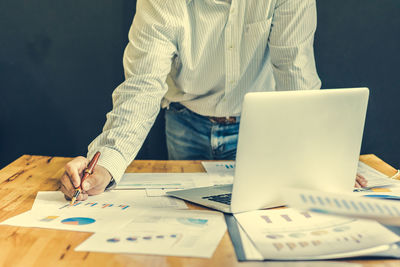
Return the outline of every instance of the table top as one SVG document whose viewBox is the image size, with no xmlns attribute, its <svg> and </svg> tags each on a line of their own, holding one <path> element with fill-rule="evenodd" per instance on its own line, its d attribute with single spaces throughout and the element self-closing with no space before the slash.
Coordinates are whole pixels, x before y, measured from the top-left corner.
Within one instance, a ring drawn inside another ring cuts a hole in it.
<svg viewBox="0 0 400 267">
<path fill-rule="evenodd" d="M 238 262 L 228 233 L 225 234 L 211 259 L 181 257 L 107 253 L 83 252 L 74 251 L 75 247 L 88 238 L 92 233 L 87 233 L 46 229 L 17 227 L 13 226 L 0 225 L 0 266 L 117 266 L 233 266 L 258 266 L 265 265 L 265 262 Z M 38 191 L 50 191 L 59 190 L 60 186 L 59 179 L 64 171 L 63 167 L 72 158 L 24 155 L 0 170 L 0 222 L 31 209 L 34 200 Z M 127 168 L 127 172 L 141 172 L 145 173 L 154 172 L 160 173 L 205 172 L 200 161 L 170 161 L 136 160 Z M 390 177 L 398 171 L 374 155 L 361 155 L 360 160 Z M 360 263 L 364 266 L 400 266 L 400 260 L 362 260 L 350 262 Z M 198 206 L 189 204 L 189 208 L 203 209 Z"/>
</svg>

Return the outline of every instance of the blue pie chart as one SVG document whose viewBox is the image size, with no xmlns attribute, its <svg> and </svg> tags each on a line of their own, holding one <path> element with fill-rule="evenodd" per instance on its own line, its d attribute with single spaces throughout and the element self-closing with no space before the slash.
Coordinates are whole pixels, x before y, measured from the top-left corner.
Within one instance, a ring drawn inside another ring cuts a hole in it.
<svg viewBox="0 0 400 267">
<path fill-rule="evenodd" d="M 71 225 L 84 225 L 91 224 L 95 222 L 95 219 L 84 217 L 71 217 L 73 218 L 68 218 L 61 221 L 61 223 Z"/>
</svg>

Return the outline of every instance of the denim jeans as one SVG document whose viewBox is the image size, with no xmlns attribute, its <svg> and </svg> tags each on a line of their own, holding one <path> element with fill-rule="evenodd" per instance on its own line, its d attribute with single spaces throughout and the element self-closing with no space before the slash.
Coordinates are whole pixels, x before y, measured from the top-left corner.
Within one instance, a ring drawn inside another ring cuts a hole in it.
<svg viewBox="0 0 400 267">
<path fill-rule="evenodd" d="M 166 129 L 166 140 L 168 152 L 168 156 L 170 160 L 234 160 L 236 156 L 236 152 L 239 127 L 239 122 L 230 124 L 221 124 L 212 122 L 206 117 L 195 113 L 189 110 L 179 103 L 171 103 L 165 113 Z"/>
</svg>

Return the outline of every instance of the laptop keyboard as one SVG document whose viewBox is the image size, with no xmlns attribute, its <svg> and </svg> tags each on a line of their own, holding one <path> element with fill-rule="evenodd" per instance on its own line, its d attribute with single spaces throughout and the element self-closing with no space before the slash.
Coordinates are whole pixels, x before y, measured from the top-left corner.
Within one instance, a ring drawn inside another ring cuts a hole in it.
<svg viewBox="0 0 400 267">
<path fill-rule="evenodd" d="M 221 203 L 228 205 L 232 204 L 231 203 L 231 193 L 226 193 L 228 194 L 222 194 L 209 196 L 201 197 L 204 199 Z"/>
</svg>

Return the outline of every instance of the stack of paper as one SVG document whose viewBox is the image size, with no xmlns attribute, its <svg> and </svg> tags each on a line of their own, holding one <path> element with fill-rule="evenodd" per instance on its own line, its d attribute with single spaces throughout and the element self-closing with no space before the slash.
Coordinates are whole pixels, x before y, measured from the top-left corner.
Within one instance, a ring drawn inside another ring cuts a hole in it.
<svg viewBox="0 0 400 267">
<path fill-rule="evenodd" d="M 127 253 L 140 253 L 162 255 L 172 255 L 202 257 L 211 257 L 226 230 L 224 219 L 221 213 L 210 211 L 195 211 L 187 210 L 186 204 L 181 200 L 163 196 L 148 197 L 145 190 L 127 190 L 106 192 L 96 196 L 91 196 L 85 201 L 78 201 L 70 207 L 69 201 L 65 200 L 63 193 L 59 192 L 39 192 L 31 210 L 2 222 L 1 224 L 30 227 L 36 227 L 75 231 L 94 232 L 96 233 L 80 246 L 78 250 Z"/>
<path fill-rule="evenodd" d="M 367 179 L 368 183 L 367 187 L 370 189 L 370 188 L 379 187 L 396 187 L 400 188 L 400 182 L 399 180 L 391 179 L 387 176 L 373 168 L 364 163 L 360 161 L 359 160 L 358 166 L 357 173 L 363 176 Z"/>
<path fill-rule="evenodd" d="M 116 188 L 117 190 L 132 189 L 146 189 L 150 195 L 165 195 L 165 192 L 171 190 L 188 189 L 198 187 L 204 187 L 225 184 L 232 184 L 233 175 L 226 175 L 219 173 L 125 173 Z"/>
<path fill-rule="evenodd" d="M 367 190 L 375 187 L 386 187 L 397 188 L 400 193 L 400 180 L 391 179 L 387 176 L 364 163 L 360 161 L 358 163 L 357 173 L 365 177 L 368 181 L 368 185 Z M 202 162 L 202 164 L 208 174 L 215 175 L 226 176 L 230 176 L 233 178 L 235 170 L 236 165 L 234 161 L 222 161 L 220 162 Z"/>
<path fill-rule="evenodd" d="M 344 218 L 336 216 L 322 215 L 316 213 L 299 211 L 288 208 L 289 209 L 266 210 L 262 210 L 236 214 L 234 216 L 246 232 L 264 259 L 298 260 L 301 259 L 329 259 L 367 255 L 372 253 L 381 252 L 389 249 L 391 244 L 400 241 L 399 237 L 378 223 L 373 221 Z"/>
<path fill-rule="evenodd" d="M 345 195 L 336 195 L 328 193 L 294 189 L 288 189 L 284 191 L 286 203 L 295 209 L 287 209 L 255 211 L 226 216 L 229 230 L 239 260 L 247 260 L 282 259 L 286 260 L 317 259 L 330 259 L 347 257 L 374 256 L 392 257 L 399 254 L 400 248 L 396 243 L 400 241 L 397 235 L 379 223 L 400 225 L 400 203 L 392 201 L 379 200 L 378 198 L 391 199 L 400 199 L 400 190 L 399 181 L 392 179 L 359 161 L 358 173 L 366 177 L 369 183 L 367 188 Z"/>
</svg>

